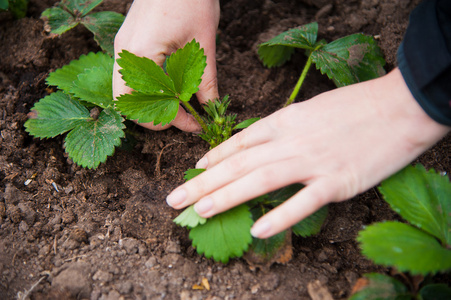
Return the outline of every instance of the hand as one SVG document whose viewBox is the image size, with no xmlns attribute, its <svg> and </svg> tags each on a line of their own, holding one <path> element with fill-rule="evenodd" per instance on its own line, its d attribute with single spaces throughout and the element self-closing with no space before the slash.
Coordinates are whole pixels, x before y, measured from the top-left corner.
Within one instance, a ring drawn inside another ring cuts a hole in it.
<svg viewBox="0 0 451 300">
<path fill-rule="evenodd" d="M 257 238 L 268 238 L 294 225 L 328 203 L 346 200 L 374 186 L 409 163 L 445 135 L 451 129 L 433 121 L 421 108 L 414 99 L 406 85 L 399 70 L 395 69 L 385 77 L 333 90 L 317 96 L 310 100 L 291 105 L 255 123 L 206 154 L 195 167 L 208 169 L 176 189 L 167 197 L 168 204 L 177 209 L 196 203 L 194 208 L 200 216 L 207 218 L 266 193 L 294 183 L 303 183 L 306 187 L 254 223 L 251 233 Z"/>
<path fill-rule="evenodd" d="M 207 57 L 207 65 L 198 91 L 196 95 L 201 103 L 218 98 L 216 63 L 215 57 L 216 51 L 216 31 L 218 27 L 220 13 L 218 0 L 173 0 L 169 1 L 159 0 L 135 0 L 132 5 L 122 26 L 115 37 L 115 56 L 124 49 L 129 51 L 139 56 L 144 56 L 153 60 L 161 66 L 164 62 L 166 57 L 195 38 L 204 50 Z M 193 132 L 200 130 L 200 126 L 190 114 L 186 113 L 183 108 L 179 107 L 179 111 L 174 121 L 164 127 L 150 123 L 140 123 L 144 127 L 155 130 L 166 129 L 172 125 L 184 131 Z M 115 61 L 113 76 L 113 97 L 117 98 L 120 94 L 131 93 L 131 88 L 127 87 L 121 77 L 117 63 Z"/>
</svg>

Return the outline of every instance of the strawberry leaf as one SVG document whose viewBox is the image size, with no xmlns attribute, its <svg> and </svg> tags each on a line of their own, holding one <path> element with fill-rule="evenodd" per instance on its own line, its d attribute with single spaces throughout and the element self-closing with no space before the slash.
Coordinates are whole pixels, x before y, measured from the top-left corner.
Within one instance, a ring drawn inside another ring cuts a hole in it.
<svg viewBox="0 0 451 300">
<path fill-rule="evenodd" d="M 115 147 L 120 145 L 122 139 L 125 135 L 123 128 L 125 128 L 122 117 L 115 111 L 111 108 L 107 108 L 101 112 L 97 120 L 92 119 L 79 124 L 65 137 L 65 145 L 66 151 L 71 159 L 77 164 L 83 167 L 92 168 L 97 168 L 100 163 L 106 161 L 107 157 L 113 154 Z"/>
<path fill-rule="evenodd" d="M 317 39 L 318 27 L 318 23 L 314 22 L 294 28 L 282 33 L 268 41 L 264 43 L 260 44 L 258 51 L 260 58 L 265 66 L 270 67 L 280 66 L 290 59 L 296 48 L 300 48 L 309 50 L 313 50 Z"/>
<path fill-rule="evenodd" d="M 171 94 L 175 99 L 177 93 L 173 82 L 170 77 L 165 74 L 162 68 L 153 61 L 145 57 L 139 57 L 125 50 L 123 50 L 119 55 L 117 62 L 122 69 L 120 71 L 124 80 L 128 86 L 135 90 L 143 93 L 158 94 L 158 93 L 167 95 Z"/>
<path fill-rule="evenodd" d="M 451 299 L 451 288 L 445 284 L 429 284 L 425 286 L 419 291 L 422 300 L 426 300 L 447 299 Z"/>
<path fill-rule="evenodd" d="M 324 206 L 314 213 L 308 217 L 294 225 L 292 228 L 293 233 L 299 236 L 306 237 L 319 233 L 325 220 L 326 220 L 328 213 L 328 207 Z"/>
<path fill-rule="evenodd" d="M 165 125 L 169 123 L 176 117 L 179 106 L 179 101 L 171 94 L 148 94 L 137 92 L 132 92 L 132 94 L 125 94 L 118 97 L 116 104 L 117 109 L 127 116 L 127 119 L 136 120 L 141 123 L 153 122 L 155 125 L 160 124 Z"/>
<path fill-rule="evenodd" d="M 79 16 L 81 17 L 86 15 L 87 14 L 102 2 L 104 0 L 66 0 L 61 2 L 59 6 L 65 9 L 70 12 L 75 16 Z"/>
<path fill-rule="evenodd" d="M 90 118 L 89 111 L 82 105 L 78 101 L 71 99 L 71 97 L 61 91 L 58 91 L 43 98 L 38 102 L 36 103 L 32 109 L 36 114 L 36 116 L 26 121 L 24 125 L 27 132 L 36 137 L 43 138 L 51 138 L 64 133 L 74 128 L 79 125 L 87 122 Z"/>
<path fill-rule="evenodd" d="M 109 106 L 113 106 L 112 85 L 112 63 L 109 71 L 106 71 L 104 68 L 96 67 L 87 70 L 79 75 L 77 80 L 74 81 L 70 92 L 79 98 L 83 100 L 94 104 L 103 108 L 105 108 Z"/>
<path fill-rule="evenodd" d="M 174 222 L 180 226 L 184 227 L 193 228 L 199 225 L 205 224 L 207 220 L 206 218 L 201 217 L 195 212 L 194 207 L 195 206 L 191 205 L 182 212 L 179 216 L 174 219 Z"/>
<path fill-rule="evenodd" d="M 412 224 L 438 238 L 444 244 L 451 245 L 451 203 L 450 199 L 451 191 L 451 184 L 447 176 L 441 176 L 433 170 L 426 171 L 422 165 L 418 165 L 415 167 L 409 166 L 382 182 L 379 190 L 391 207 L 405 219 Z"/>
<path fill-rule="evenodd" d="M 122 24 L 125 18 L 122 14 L 110 11 L 103 11 L 90 14 L 84 17 L 81 22 L 84 26 L 94 34 L 94 39 L 100 46 L 104 51 L 111 55 L 115 54 L 114 53 L 114 40 L 115 36 Z"/>
<path fill-rule="evenodd" d="M 339 39 L 327 44 L 311 53 L 312 60 L 323 75 L 325 74 L 339 87 L 379 77 L 386 73 L 383 68 L 385 61 L 382 57 L 381 51 L 376 42 L 371 36 L 367 36 L 363 34 L 354 34 Z"/>
<path fill-rule="evenodd" d="M 351 296 L 348 300 L 411 300 L 412 298 L 406 286 L 399 281 L 389 276 L 381 274 L 376 273 L 364 274 L 364 278 L 368 279 L 368 284 Z"/>
<path fill-rule="evenodd" d="M 66 65 L 59 69 L 49 74 L 48 78 L 45 80 L 48 85 L 56 86 L 67 93 L 71 93 L 72 86 L 74 81 L 77 80 L 79 74 L 80 74 L 91 68 L 98 67 L 103 69 L 107 72 L 112 72 L 112 68 L 114 61 L 110 55 L 101 52 L 95 53 L 91 52 L 86 55 L 81 55 L 79 59 L 71 61 L 68 65 Z"/>
<path fill-rule="evenodd" d="M 52 7 L 54 8 L 49 8 L 42 12 L 41 18 L 45 20 L 46 24 L 50 27 L 51 33 L 60 35 L 73 28 L 79 24 L 79 21 L 70 13 L 63 9 L 59 7 Z"/>
<path fill-rule="evenodd" d="M 174 83 L 175 88 L 178 94 L 180 94 L 179 98 L 185 102 L 189 101 L 192 95 L 198 91 L 198 87 L 201 82 L 203 73 L 206 66 L 206 57 L 203 50 L 197 42 L 194 40 L 185 45 L 182 49 L 179 49 L 168 58 L 166 69 L 168 74 Z"/>
<path fill-rule="evenodd" d="M 244 252 L 248 249 L 249 245 L 252 241 L 252 237 L 250 231 L 253 221 L 247 205 L 243 204 L 220 214 L 216 215 L 209 219 L 205 224 L 194 227 L 190 232 L 189 236 L 194 246 L 199 254 L 203 254 L 208 258 L 213 257 L 214 260 L 224 263 L 228 262 L 230 258 L 242 256 Z"/>
<path fill-rule="evenodd" d="M 423 274 L 421 275 L 434 274 L 440 271 L 446 271 L 451 269 L 451 251 L 441 246 L 435 238 L 427 233 L 407 224 L 398 222 L 385 222 L 372 225 L 361 231 L 357 239 L 361 244 L 362 253 L 377 264 L 394 267 L 403 272 L 409 271 L 413 274 Z"/>
<path fill-rule="evenodd" d="M 184 177 L 185 181 L 187 181 L 191 179 L 204 172 L 207 169 L 200 168 L 202 169 L 188 169 L 185 173 Z"/>
</svg>

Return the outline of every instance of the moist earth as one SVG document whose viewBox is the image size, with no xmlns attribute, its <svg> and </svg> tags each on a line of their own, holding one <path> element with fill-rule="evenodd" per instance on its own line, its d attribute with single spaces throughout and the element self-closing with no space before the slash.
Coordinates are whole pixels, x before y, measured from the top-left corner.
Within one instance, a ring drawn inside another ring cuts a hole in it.
<svg viewBox="0 0 451 300">
<path fill-rule="evenodd" d="M 183 182 L 183 173 L 208 151 L 208 146 L 198 137 L 172 128 L 161 132 L 150 131 L 129 123 L 128 137 L 120 149 L 96 170 L 84 169 L 72 163 L 63 150 L 63 137 L 45 140 L 34 139 L 26 133 L 23 126 L 34 103 L 52 91 L 44 82 L 50 72 L 91 51 L 100 51 L 90 32 L 80 26 L 58 37 L 50 36 L 39 17 L 43 10 L 54 5 L 55 1 L 30 0 L 27 17 L 16 21 L 7 13 L 0 13 L 0 250 L 0 299 L 7 299 L 94 299 L 348 299 L 356 280 L 367 272 L 380 272 L 390 274 L 392 270 L 375 265 L 360 254 L 356 236 L 365 225 L 384 220 L 400 219 L 388 206 L 374 188 L 346 202 L 331 204 L 328 217 L 320 233 L 308 238 L 292 237 L 292 260 L 284 264 L 276 263 L 266 268 L 256 268 L 243 259 L 233 259 L 227 264 L 218 263 L 197 254 L 191 245 L 187 231 L 175 225 L 172 220 L 180 213 L 166 206 L 165 197 L 174 188 Z M 387 62 L 385 68 L 388 72 L 396 66 L 396 52 L 407 26 L 409 12 L 420 2 L 416 0 L 255 1 L 251 0 L 221 0 L 222 13 L 218 33 L 217 58 L 219 90 L 221 96 L 230 95 L 230 112 L 238 114 L 238 122 L 253 117 L 264 117 L 279 109 L 291 92 L 306 60 L 300 51 L 283 67 L 266 69 L 259 60 L 256 51 L 258 44 L 290 28 L 315 21 L 319 22 L 319 37 L 329 41 L 357 32 L 373 35 L 378 41 Z M 451 172 L 449 135 L 416 161 L 443 173 Z M 322 92 L 335 88 L 332 82 L 312 68 L 297 101 L 304 101 Z M 132 1 L 106 0 L 95 10 L 110 10 L 125 14 Z"/>
</svg>

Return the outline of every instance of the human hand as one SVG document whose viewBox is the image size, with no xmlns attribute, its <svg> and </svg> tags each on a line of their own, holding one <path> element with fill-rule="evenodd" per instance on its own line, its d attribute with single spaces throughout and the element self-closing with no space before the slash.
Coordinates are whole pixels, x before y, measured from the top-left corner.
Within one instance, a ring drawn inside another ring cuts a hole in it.
<svg viewBox="0 0 451 300">
<path fill-rule="evenodd" d="M 195 209 L 200 216 L 207 218 L 266 193 L 294 183 L 302 183 L 306 186 L 291 198 L 258 220 L 250 231 L 257 238 L 268 238 L 290 227 L 328 203 L 346 200 L 374 186 L 409 163 L 449 132 L 450 128 L 435 122 L 425 113 L 413 98 L 399 70 L 395 70 L 383 77 L 327 92 L 301 103 L 293 104 L 257 122 L 207 153 L 197 164 L 196 168 L 207 168 L 206 171 L 177 188 L 167 198 L 167 203 L 178 210 L 196 202 Z"/>
<path fill-rule="evenodd" d="M 117 34 L 114 42 L 115 58 L 124 49 L 129 51 L 139 56 L 144 56 L 155 61 L 158 65 L 162 66 L 167 56 L 195 38 L 204 50 L 207 57 L 207 64 L 197 95 L 198 100 L 202 103 L 218 98 L 216 63 L 215 57 L 216 49 L 216 32 L 219 21 L 219 0 L 195 0 L 191 1 L 179 0 L 164 1 L 160 0 L 135 0 L 132 5 L 123 24 Z M 155 130 L 166 129 L 172 125 L 184 131 L 195 132 L 200 130 L 200 126 L 194 118 L 180 107 L 177 116 L 170 124 L 163 126 L 150 123 L 139 123 L 144 127 Z M 113 76 L 113 96 L 115 100 L 120 94 L 131 93 L 132 89 L 126 86 L 119 72 L 120 67 L 115 61 Z"/>
</svg>

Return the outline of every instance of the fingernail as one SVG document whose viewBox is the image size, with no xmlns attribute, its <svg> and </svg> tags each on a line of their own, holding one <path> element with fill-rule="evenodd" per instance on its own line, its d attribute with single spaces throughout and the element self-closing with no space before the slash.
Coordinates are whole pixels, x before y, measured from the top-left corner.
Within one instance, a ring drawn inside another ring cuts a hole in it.
<svg viewBox="0 0 451 300">
<path fill-rule="evenodd" d="M 194 209 L 196 212 L 196 213 L 200 215 L 205 213 L 212 209 L 213 205 L 213 202 L 211 198 L 206 198 L 202 199 L 194 205 Z"/>
<path fill-rule="evenodd" d="M 196 168 L 201 169 L 206 169 L 208 165 L 208 161 L 207 157 L 204 157 L 198 161 L 196 165 Z"/>
<path fill-rule="evenodd" d="M 183 189 L 177 189 L 175 190 L 167 196 L 166 201 L 169 206 L 173 207 L 178 205 L 182 203 L 186 198 L 186 191 Z"/>
<path fill-rule="evenodd" d="M 259 238 L 269 231 L 271 227 L 270 223 L 267 221 L 263 221 L 261 222 L 257 222 L 251 229 L 251 235 L 254 237 Z"/>
</svg>

